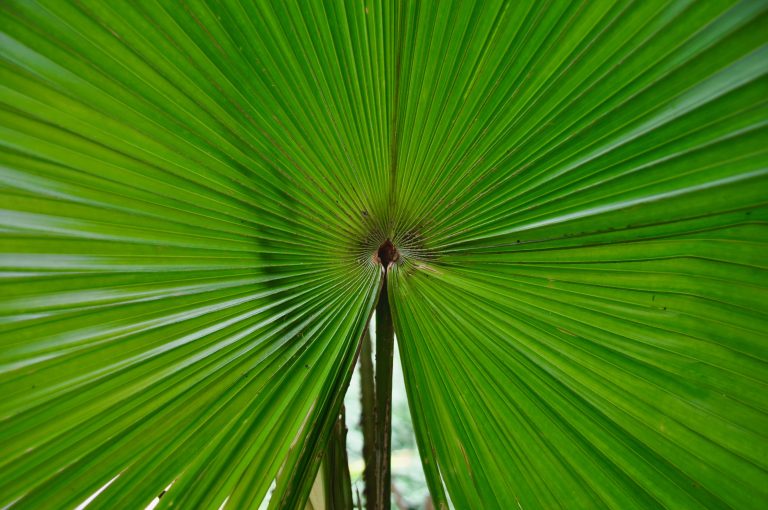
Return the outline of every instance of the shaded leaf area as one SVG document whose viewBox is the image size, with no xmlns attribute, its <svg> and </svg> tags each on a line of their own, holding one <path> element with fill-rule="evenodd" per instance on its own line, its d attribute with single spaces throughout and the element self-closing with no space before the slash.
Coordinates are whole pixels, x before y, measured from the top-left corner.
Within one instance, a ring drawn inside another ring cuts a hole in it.
<svg viewBox="0 0 768 510">
<path fill-rule="evenodd" d="M 765 2 L 380 2 L 110 2 L 7 1 L 0 5 L 1 198 L 0 400 L 0 504 L 24 508 L 72 508 L 112 480 L 91 504 L 95 508 L 142 508 L 170 485 L 159 508 L 256 508 L 276 480 L 271 507 L 298 508 L 305 501 L 337 413 L 359 342 L 382 282 L 371 255 L 389 237 L 400 253 L 387 285 L 420 453 L 436 508 L 758 508 L 768 497 L 768 351 L 768 274 L 765 261 L 768 211 L 768 35 Z"/>
<path fill-rule="evenodd" d="M 768 60 L 765 3 L 592 2 L 538 6 L 525 2 L 489 9 L 466 2 L 452 10 L 436 10 L 412 3 L 406 15 L 412 41 L 405 45 L 400 111 L 403 133 L 398 166 L 398 198 L 438 259 L 407 262 L 394 270 L 389 289 L 415 428 L 430 489 L 438 505 L 469 508 L 760 508 L 768 498 L 768 345 L 768 267 L 767 80 Z"/>
<path fill-rule="evenodd" d="M 367 18 L 350 14 L 343 5 L 219 4 L 160 2 L 4 2 L 0 8 L 2 72 L 2 289 L 0 344 L 0 507 L 16 501 L 14 508 L 72 508 L 118 475 L 89 506 L 100 508 L 143 508 L 173 482 L 160 506 L 179 508 L 257 507 L 277 477 L 272 506 L 297 507 L 308 493 L 351 372 L 360 336 L 375 302 L 381 276 L 361 241 L 372 230 L 361 218 L 373 190 L 387 179 L 374 171 L 387 151 L 386 123 L 363 122 L 386 101 L 382 21 L 390 13 L 374 9 Z"/>
</svg>

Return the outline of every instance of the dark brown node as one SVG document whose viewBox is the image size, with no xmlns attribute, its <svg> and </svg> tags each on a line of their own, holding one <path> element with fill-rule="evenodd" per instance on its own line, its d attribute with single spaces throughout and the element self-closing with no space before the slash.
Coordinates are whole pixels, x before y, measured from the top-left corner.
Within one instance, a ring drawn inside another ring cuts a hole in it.
<svg viewBox="0 0 768 510">
<path fill-rule="evenodd" d="M 374 261 L 381 264 L 385 269 L 389 267 L 389 265 L 395 262 L 399 259 L 399 253 L 397 249 L 388 238 L 384 243 L 381 244 L 374 258 Z"/>
</svg>

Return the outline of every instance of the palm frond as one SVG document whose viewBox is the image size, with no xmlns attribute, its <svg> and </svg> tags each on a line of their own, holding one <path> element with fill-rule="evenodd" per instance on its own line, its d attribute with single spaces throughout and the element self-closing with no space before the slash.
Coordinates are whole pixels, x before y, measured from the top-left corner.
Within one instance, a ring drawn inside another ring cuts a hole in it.
<svg viewBox="0 0 768 510">
<path fill-rule="evenodd" d="M 271 490 L 271 507 L 299 508 L 308 496 L 383 279 L 374 254 L 387 238 L 400 250 L 387 284 L 417 438 L 431 493 L 438 506 L 461 508 L 755 508 L 768 499 L 768 273 L 765 262 L 768 212 L 768 5 L 764 2 L 342 2 L 141 1 L 128 3 L 9 0 L 0 4 L 0 203 L 0 507 L 73 508 L 106 485 L 91 508 L 142 508 L 170 486 L 159 505 L 177 508 L 255 508 Z"/>
</svg>

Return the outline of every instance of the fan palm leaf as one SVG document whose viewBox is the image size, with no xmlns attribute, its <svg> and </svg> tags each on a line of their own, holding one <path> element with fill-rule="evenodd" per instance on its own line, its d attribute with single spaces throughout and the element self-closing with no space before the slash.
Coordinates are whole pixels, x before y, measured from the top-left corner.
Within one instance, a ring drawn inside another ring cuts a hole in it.
<svg viewBox="0 0 768 510">
<path fill-rule="evenodd" d="M 15 508 L 72 508 L 102 489 L 89 508 L 142 508 L 161 493 L 160 506 L 183 508 L 257 508 L 269 492 L 271 507 L 300 508 L 308 496 L 380 289 L 387 289 L 422 461 L 435 506 L 462 508 L 760 508 L 768 499 L 768 273 L 766 264 L 768 205 L 768 4 L 760 1 L 722 2 L 275 2 L 143 0 L 131 3 L 8 0 L 0 5 L 0 160 L 0 317 L 0 505 Z M 400 256 L 385 272 L 377 262 L 377 248 L 390 239 Z"/>
</svg>

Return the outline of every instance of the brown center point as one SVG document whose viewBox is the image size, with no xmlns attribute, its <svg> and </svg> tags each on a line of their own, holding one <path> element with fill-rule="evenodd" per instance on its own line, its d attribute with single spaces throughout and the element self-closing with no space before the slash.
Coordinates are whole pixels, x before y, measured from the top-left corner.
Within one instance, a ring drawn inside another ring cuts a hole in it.
<svg viewBox="0 0 768 510">
<path fill-rule="evenodd" d="M 381 244 L 377 252 L 376 261 L 382 265 L 385 269 L 389 267 L 390 264 L 396 262 L 399 258 L 399 253 L 397 249 L 388 238 L 384 243 Z"/>
</svg>

